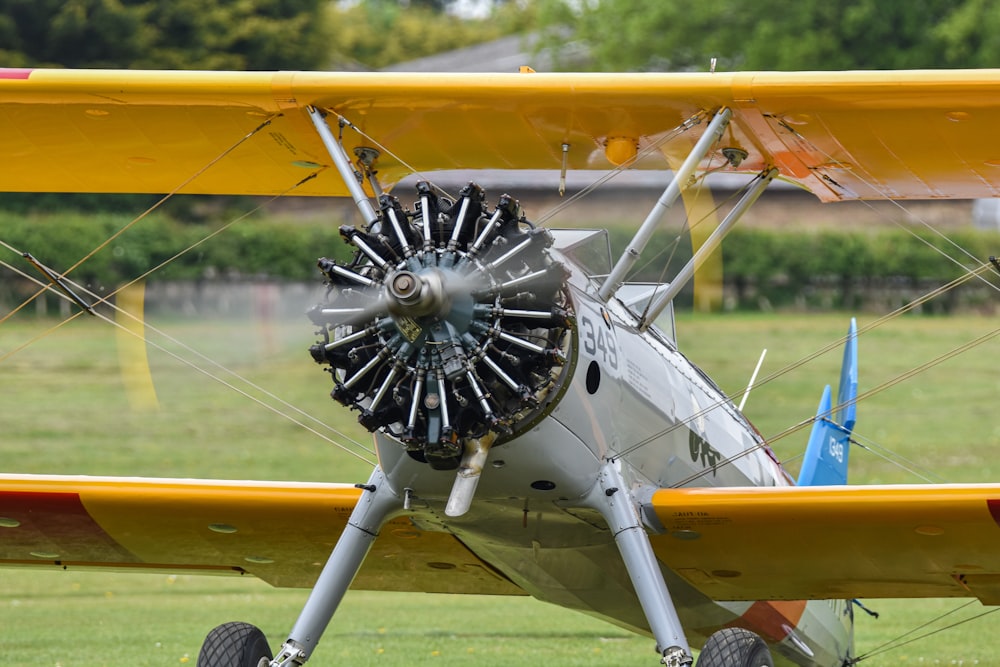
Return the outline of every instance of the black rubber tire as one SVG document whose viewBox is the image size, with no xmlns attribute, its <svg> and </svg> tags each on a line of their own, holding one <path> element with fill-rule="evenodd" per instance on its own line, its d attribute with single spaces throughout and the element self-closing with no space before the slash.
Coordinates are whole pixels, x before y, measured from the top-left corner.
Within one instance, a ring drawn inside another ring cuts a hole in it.
<svg viewBox="0 0 1000 667">
<path fill-rule="evenodd" d="M 725 628 L 712 634 L 702 649 L 697 662 L 697 667 L 775 667 L 767 645 L 760 637 L 751 631 L 740 628 Z"/>
<path fill-rule="evenodd" d="M 248 623 L 240 622 L 228 622 L 214 628 L 207 636 L 201 648 L 197 662 L 197 667 L 259 667 L 262 657 L 270 661 L 273 656 L 265 635 L 260 629 Z"/>
</svg>

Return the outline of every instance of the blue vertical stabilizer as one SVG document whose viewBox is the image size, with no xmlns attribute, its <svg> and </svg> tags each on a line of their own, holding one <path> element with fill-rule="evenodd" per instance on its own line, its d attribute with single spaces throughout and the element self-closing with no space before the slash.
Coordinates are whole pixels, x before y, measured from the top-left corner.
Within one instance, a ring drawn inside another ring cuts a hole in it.
<svg viewBox="0 0 1000 667">
<path fill-rule="evenodd" d="M 836 411 L 831 404 L 831 388 L 828 384 L 823 393 L 809 439 L 798 481 L 801 486 L 838 485 L 847 484 L 850 437 L 856 421 L 856 404 L 858 381 L 857 330 L 856 321 L 852 319 L 845 346 L 838 393 Z"/>
</svg>

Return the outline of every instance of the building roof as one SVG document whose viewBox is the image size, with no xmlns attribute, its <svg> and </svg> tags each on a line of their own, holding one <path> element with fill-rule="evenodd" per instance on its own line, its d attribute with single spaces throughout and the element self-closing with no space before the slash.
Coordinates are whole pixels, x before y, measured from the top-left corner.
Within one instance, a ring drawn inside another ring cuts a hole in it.
<svg viewBox="0 0 1000 667">
<path fill-rule="evenodd" d="M 550 72 L 556 70 L 551 51 L 545 48 L 537 49 L 541 37 L 535 33 L 530 33 L 503 37 L 492 41 L 392 65 L 381 70 L 389 72 L 439 72 L 484 73 L 517 72 L 521 66 L 528 66 L 538 72 Z M 560 50 L 559 58 L 562 63 L 573 63 L 582 62 L 576 52 L 580 50 L 568 45 Z"/>
</svg>

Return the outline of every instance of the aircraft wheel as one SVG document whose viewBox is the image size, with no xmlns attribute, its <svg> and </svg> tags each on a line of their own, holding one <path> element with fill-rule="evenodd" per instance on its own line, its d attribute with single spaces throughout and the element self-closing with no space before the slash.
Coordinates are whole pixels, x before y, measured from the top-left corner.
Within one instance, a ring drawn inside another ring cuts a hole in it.
<svg viewBox="0 0 1000 667">
<path fill-rule="evenodd" d="M 775 667 L 766 643 L 757 634 L 741 628 L 725 628 L 712 634 L 704 646 L 697 662 L 697 667 Z"/>
<path fill-rule="evenodd" d="M 264 633 L 258 628 L 248 623 L 240 622 L 228 622 L 214 628 L 207 636 L 201 648 L 197 663 L 197 667 L 266 667 L 273 657 Z"/>
</svg>

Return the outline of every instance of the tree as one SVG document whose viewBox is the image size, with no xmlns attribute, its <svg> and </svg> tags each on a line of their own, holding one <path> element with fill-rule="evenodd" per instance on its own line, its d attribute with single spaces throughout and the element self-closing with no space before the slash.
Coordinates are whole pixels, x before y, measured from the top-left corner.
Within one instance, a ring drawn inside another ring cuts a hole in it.
<svg viewBox="0 0 1000 667">
<path fill-rule="evenodd" d="M 464 19 L 450 11 L 455 4 L 455 0 L 440 2 L 433 0 L 369 0 L 362 2 L 335 6 L 332 10 L 332 58 L 334 66 L 344 67 L 351 66 L 378 69 L 400 62 L 419 58 L 487 41 L 523 30 L 532 23 L 534 12 L 530 5 L 522 6 L 512 2 L 493 2 L 491 16 L 485 20 Z"/>
<path fill-rule="evenodd" d="M 232 69 L 308 69 L 326 66 L 328 36 L 324 0 L 257 0 L 250 2 L 235 0 L 0 0 L 0 58 L 6 66 L 98 68 Z"/>
<path fill-rule="evenodd" d="M 719 68 L 761 70 L 895 69 L 998 66 L 1000 62 L 1000 45 L 995 37 L 1000 26 L 1000 8 L 989 0 L 795 0 L 758 0 L 752 4 L 735 0 L 716 0 L 710 3 L 691 3 L 678 0 L 593 0 L 584 3 L 567 0 L 539 0 L 541 22 L 552 40 L 582 42 L 590 51 L 594 69 L 609 71 L 705 70 L 714 56 Z"/>
</svg>

